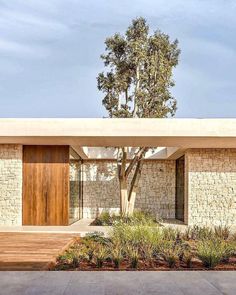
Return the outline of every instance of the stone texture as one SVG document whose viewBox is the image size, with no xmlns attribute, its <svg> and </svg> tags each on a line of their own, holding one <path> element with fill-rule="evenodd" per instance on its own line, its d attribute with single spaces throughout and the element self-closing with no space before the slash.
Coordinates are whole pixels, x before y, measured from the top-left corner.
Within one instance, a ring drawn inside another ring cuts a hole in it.
<svg viewBox="0 0 236 295">
<path fill-rule="evenodd" d="M 192 149 L 187 151 L 185 156 L 186 160 L 186 194 L 187 216 L 185 216 L 189 225 L 205 225 L 209 226 L 216 225 L 226 225 L 230 226 L 236 224 L 236 149 Z"/>
<path fill-rule="evenodd" d="M 22 145 L 0 145 L 0 225 L 22 225 Z"/>
<path fill-rule="evenodd" d="M 74 222 L 79 219 L 79 205 L 80 185 L 79 180 L 80 166 L 80 162 L 76 160 L 77 161 L 72 161 L 71 159 L 70 164 L 70 174 L 69 178 L 70 182 L 70 188 L 69 207 L 69 222 L 70 224 Z"/>
<path fill-rule="evenodd" d="M 139 187 L 135 205 L 135 209 L 150 211 L 158 217 L 165 218 L 175 218 L 175 160 L 146 160 L 143 166 L 142 173 L 139 183 Z M 118 212 L 120 203 L 119 200 L 119 186 L 116 171 L 116 162 L 108 161 L 85 161 L 83 165 L 83 177 L 84 185 L 83 190 L 84 218 L 95 218 L 102 210 L 108 210 L 111 212 Z"/>
</svg>

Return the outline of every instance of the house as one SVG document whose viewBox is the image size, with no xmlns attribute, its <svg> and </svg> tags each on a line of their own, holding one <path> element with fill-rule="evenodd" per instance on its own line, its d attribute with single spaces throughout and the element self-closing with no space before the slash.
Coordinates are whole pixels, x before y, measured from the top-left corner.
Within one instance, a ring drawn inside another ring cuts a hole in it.
<svg viewBox="0 0 236 295">
<path fill-rule="evenodd" d="M 119 211 L 119 190 L 116 172 L 116 156 L 114 147 L 123 146 L 129 147 L 129 155 L 131 158 L 136 146 L 154 147 L 145 157 L 135 208 L 150 211 L 158 217 L 165 219 L 177 219 L 188 225 L 236 225 L 236 119 L 0 119 L 0 225 L 69 225 L 82 218 L 93 218 L 103 210 Z"/>
</svg>

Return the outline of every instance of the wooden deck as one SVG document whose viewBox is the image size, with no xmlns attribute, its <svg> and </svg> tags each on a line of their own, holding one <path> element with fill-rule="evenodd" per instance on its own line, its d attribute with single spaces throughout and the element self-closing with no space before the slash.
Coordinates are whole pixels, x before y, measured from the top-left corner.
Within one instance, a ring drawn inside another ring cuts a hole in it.
<svg viewBox="0 0 236 295">
<path fill-rule="evenodd" d="M 0 270 L 46 270 L 56 261 L 56 256 L 65 250 L 78 236 L 74 234 L 46 233 L 17 233 L 9 232 L 7 233 L 0 233 Z"/>
</svg>

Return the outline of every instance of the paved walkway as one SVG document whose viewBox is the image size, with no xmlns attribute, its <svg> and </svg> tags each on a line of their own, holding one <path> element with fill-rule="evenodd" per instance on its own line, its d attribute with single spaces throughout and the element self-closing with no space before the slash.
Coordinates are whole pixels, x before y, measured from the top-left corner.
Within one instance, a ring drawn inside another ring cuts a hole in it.
<svg viewBox="0 0 236 295">
<path fill-rule="evenodd" d="M 95 219 L 82 219 L 69 226 L 0 226 L 0 233 L 3 232 L 21 232 L 28 233 L 26 232 L 37 233 L 62 233 L 78 234 L 83 237 L 86 233 L 90 233 L 96 231 L 100 231 L 105 233 L 106 234 L 109 232 L 110 228 L 109 226 L 90 226 L 91 222 Z"/>
<path fill-rule="evenodd" d="M 217 272 L 211 271 L 193 272 L 175 272 L 171 271 L 161 272 L 101 272 L 70 272 L 0 272 L 0 295 L 47 295 L 98 295 L 102 294 L 113 295 L 123 294 L 127 295 L 140 294 L 155 294 L 191 295 L 223 295 L 221 294 L 236 295 L 236 272 Z"/>
</svg>

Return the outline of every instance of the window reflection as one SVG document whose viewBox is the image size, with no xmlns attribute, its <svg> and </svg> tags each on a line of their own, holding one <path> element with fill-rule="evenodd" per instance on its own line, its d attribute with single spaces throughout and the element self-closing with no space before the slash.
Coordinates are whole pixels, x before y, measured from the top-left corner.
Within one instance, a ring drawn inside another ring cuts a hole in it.
<svg viewBox="0 0 236 295">
<path fill-rule="evenodd" d="M 82 192 L 82 160 L 80 159 L 74 159 L 74 157 L 70 156 L 70 188 L 69 209 L 69 222 L 70 224 L 75 222 L 83 217 L 82 214 L 83 203 Z"/>
</svg>

